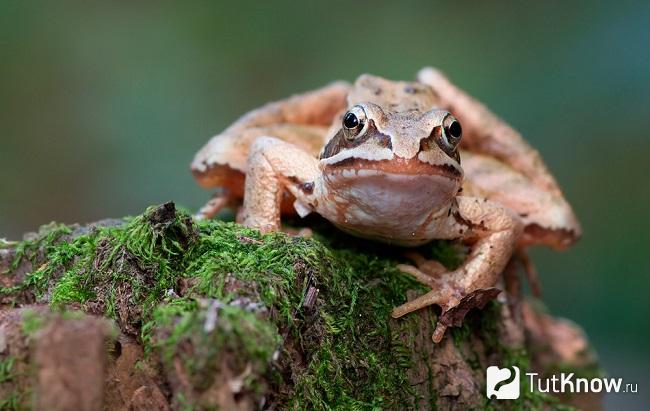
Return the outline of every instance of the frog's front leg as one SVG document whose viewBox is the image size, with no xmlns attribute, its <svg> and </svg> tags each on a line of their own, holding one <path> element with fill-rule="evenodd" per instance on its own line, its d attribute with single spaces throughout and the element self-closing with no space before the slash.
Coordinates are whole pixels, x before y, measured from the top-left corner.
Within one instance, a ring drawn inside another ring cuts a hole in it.
<svg viewBox="0 0 650 411">
<path fill-rule="evenodd" d="M 288 190 L 296 199 L 294 206 L 299 215 L 304 216 L 313 210 L 320 187 L 317 183 L 318 169 L 318 162 L 315 157 L 294 145 L 272 137 L 260 137 L 252 144 L 248 158 L 248 171 L 246 175 L 243 217 L 243 222 L 246 226 L 258 229 L 263 232 L 276 231 L 280 229 L 280 208 L 283 191 Z"/>
<path fill-rule="evenodd" d="M 452 206 L 451 210 L 439 219 L 432 221 L 428 228 L 428 232 L 432 239 L 460 239 L 471 244 L 471 251 L 462 265 L 454 271 L 428 276 L 412 267 L 402 270 L 415 276 L 417 280 L 432 288 L 431 291 L 394 309 L 392 315 L 395 319 L 429 305 L 436 304 L 443 308 L 433 336 L 434 342 L 440 342 L 447 327 L 451 325 L 458 325 L 468 310 L 474 307 L 480 307 L 498 294 L 498 290 L 493 288 L 511 256 L 523 228 L 520 220 L 515 214 L 495 203 L 481 199 L 469 197 L 457 197 L 457 203 Z"/>
</svg>

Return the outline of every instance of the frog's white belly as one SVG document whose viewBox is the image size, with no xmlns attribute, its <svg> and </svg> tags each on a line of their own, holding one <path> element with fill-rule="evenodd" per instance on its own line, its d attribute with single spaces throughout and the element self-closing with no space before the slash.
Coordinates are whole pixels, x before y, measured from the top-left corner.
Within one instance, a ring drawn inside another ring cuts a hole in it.
<svg viewBox="0 0 650 411">
<path fill-rule="evenodd" d="M 429 216 L 443 205 L 447 205 L 457 190 L 455 182 L 443 176 L 435 175 L 414 175 L 383 173 L 375 171 L 360 170 L 356 177 L 343 180 L 338 183 L 330 181 L 327 199 L 316 210 L 322 215 L 343 230 L 357 236 L 403 245 L 417 245 L 430 241 L 422 227 L 427 224 Z"/>
</svg>

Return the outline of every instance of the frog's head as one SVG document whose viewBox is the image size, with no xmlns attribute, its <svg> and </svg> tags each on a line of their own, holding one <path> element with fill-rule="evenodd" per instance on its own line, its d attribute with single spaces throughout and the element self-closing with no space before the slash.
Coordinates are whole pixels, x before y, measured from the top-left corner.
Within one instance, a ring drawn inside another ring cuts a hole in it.
<svg viewBox="0 0 650 411">
<path fill-rule="evenodd" d="M 326 185 L 340 197 L 364 205 L 368 213 L 381 212 L 397 216 L 402 215 L 401 210 L 408 208 L 411 214 L 420 215 L 448 203 L 457 193 L 462 183 L 463 173 L 457 148 L 461 138 L 462 130 L 460 123 L 448 111 L 433 109 L 433 100 L 416 94 L 432 92 L 419 83 L 390 82 L 377 77 L 361 76 L 348 98 L 350 106 L 333 129 L 332 136 L 320 155 L 320 164 Z M 368 86 L 369 80 L 371 85 L 381 87 L 373 89 Z"/>
</svg>

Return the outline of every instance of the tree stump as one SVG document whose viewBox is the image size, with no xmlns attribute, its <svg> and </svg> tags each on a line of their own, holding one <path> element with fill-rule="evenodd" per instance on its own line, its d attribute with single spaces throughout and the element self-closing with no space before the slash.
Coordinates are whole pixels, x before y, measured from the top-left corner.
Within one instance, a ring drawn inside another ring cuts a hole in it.
<svg viewBox="0 0 650 411">
<path fill-rule="evenodd" d="M 430 340 L 440 312 L 431 307 L 397 320 L 390 318 L 391 308 L 424 292 L 421 287 L 394 267 L 402 258 L 398 249 L 359 242 L 329 228 L 317 229 L 315 238 L 292 237 L 282 233 L 263 235 L 232 223 L 217 221 L 196 221 L 170 203 L 150 208 L 138 217 L 71 226 L 51 224 L 17 242 L 0 242 L 0 409 L 74 410 L 267 409 L 554 409 L 566 404 L 591 410 L 600 408 L 600 397 L 584 394 L 567 398 L 529 391 L 523 373 L 530 370 L 546 376 L 558 370 L 593 375 L 600 372 L 584 335 L 575 324 L 548 316 L 538 302 L 521 296 L 514 261 L 508 273 L 508 287 L 481 309 L 470 309 L 461 326 L 449 328 L 439 345 Z M 522 371 L 522 397 L 517 401 L 487 399 L 485 392 L 485 372 L 489 365 L 518 366 Z M 450 242 L 435 242 L 418 250 L 452 267 L 462 256 L 462 248 Z"/>
</svg>

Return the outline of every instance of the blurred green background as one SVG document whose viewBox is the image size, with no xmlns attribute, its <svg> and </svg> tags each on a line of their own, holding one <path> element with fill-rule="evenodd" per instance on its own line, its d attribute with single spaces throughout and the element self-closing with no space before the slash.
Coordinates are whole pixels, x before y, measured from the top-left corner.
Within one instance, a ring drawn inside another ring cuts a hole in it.
<svg viewBox="0 0 650 411">
<path fill-rule="evenodd" d="M 41 1 L 2 1 L 0 5 L 0 235 L 13 239 L 51 220 L 80 222 L 139 213 L 148 205 L 172 199 L 196 210 L 211 193 L 197 188 L 187 168 L 193 154 L 209 138 L 246 111 L 265 102 L 338 79 L 352 80 L 360 73 L 368 72 L 396 79 L 410 79 L 421 66 L 435 65 L 516 127 L 538 148 L 559 180 L 584 226 L 584 237 L 575 248 L 561 254 L 541 249 L 534 252 L 548 305 L 554 313 L 576 320 L 586 329 L 610 374 L 639 384 L 639 394 L 612 395 L 606 400 L 609 408 L 643 409 L 648 406 L 650 358 L 650 264 L 648 156 L 650 152 L 650 3 L 552 2 L 491 4 L 476 1 L 436 2 L 282 2 L 119 2 L 94 4 Z"/>
</svg>

